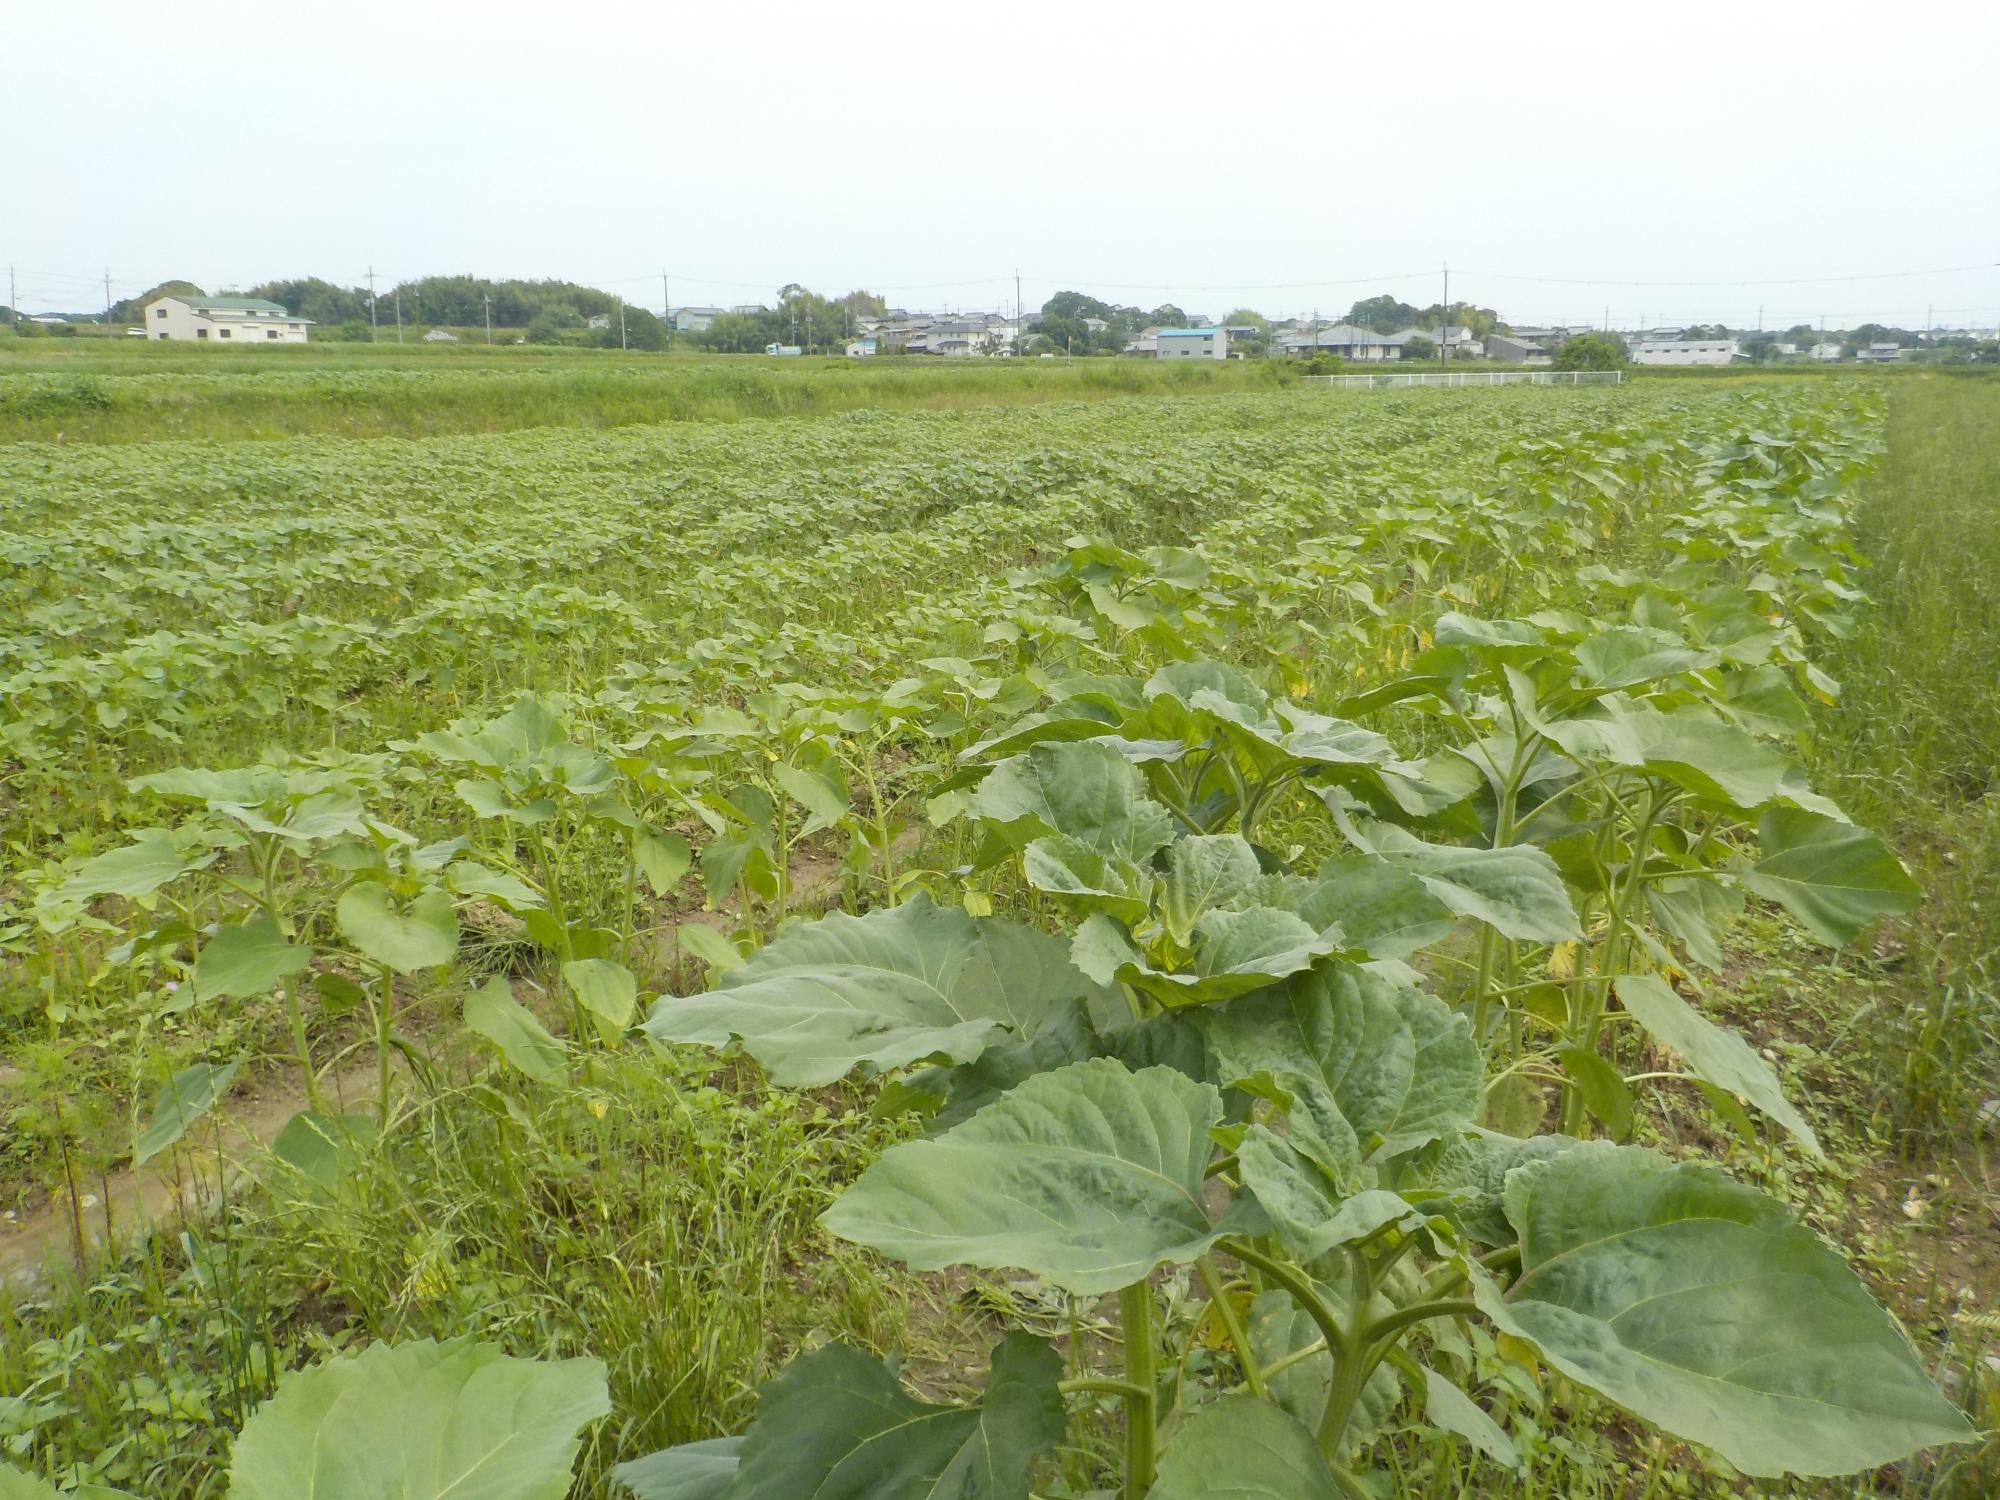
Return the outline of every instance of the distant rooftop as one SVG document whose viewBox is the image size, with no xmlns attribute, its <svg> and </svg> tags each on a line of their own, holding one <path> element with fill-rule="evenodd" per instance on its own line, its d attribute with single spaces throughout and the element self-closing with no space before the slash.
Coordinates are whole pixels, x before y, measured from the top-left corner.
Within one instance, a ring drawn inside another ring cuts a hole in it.
<svg viewBox="0 0 2000 1500">
<path fill-rule="evenodd" d="M 283 313 L 287 311 L 282 305 L 265 299 L 226 296 L 209 298 L 195 297 L 180 298 L 199 310 L 251 310 Z"/>
</svg>

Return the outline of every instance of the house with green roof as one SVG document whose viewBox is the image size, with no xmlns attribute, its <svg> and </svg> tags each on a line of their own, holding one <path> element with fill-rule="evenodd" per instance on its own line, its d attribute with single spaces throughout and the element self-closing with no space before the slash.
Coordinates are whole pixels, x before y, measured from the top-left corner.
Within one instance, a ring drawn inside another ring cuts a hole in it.
<svg viewBox="0 0 2000 1500">
<path fill-rule="evenodd" d="M 311 320 L 292 316 L 282 305 L 264 299 L 244 297 L 205 297 L 166 295 L 147 304 L 144 310 L 144 331 L 148 339 L 202 341 L 218 347 L 307 342 Z"/>
</svg>

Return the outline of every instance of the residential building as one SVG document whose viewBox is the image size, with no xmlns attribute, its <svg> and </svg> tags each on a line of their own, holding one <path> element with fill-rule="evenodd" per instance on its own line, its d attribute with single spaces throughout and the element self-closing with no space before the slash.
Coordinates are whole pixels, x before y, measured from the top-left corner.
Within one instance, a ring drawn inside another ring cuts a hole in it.
<svg viewBox="0 0 2000 1500">
<path fill-rule="evenodd" d="M 677 332 L 685 333 L 702 332 L 711 327 L 715 319 L 724 315 L 725 309 L 719 307 L 685 306 L 673 311 L 672 318 L 673 326 Z"/>
<path fill-rule="evenodd" d="M 1138 335 L 1127 341 L 1122 353 L 1139 357 L 1155 357 L 1160 353 L 1159 336 L 1163 329 L 1156 325 L 1142 330 Z"/>
<path fill-rule="evenodd" d="M 1510 363 L 1536 364 L 1549 362 L 1556 342 L 1549 333 L 1531 334 L 1526 330 L 1517 330 L 1511 333 L 1491 332 L 1483 342 L 1487 359 Z"/>
<path fill-rule="evenodd" d="M 1813 344 L 1807 356 L 1814 361 L 1825 362 L 1838 362 L 1842 357 L 1842 346 L 1839 342 L 1824 341 Z"/>
<path fill-rule="evenodd" d="M 1878 341 L 1856 351 L 1855 359 L 1868 363 L 1895 363 L 1901 359 L 1903 352 L 1901 346 L 1894 342 L 1882 342 Z"/>
<path fill-rule="evenodd" d="M 870 334 L 862 337 L 848 341 L 844 352 L 849 357 L 872 357 L 878 353 L 877 339 Z"/>
<path fill-rule="evenodd" d="M 1412 338 L 1422 338 L 1429 341 L 1433 346 L 1444 350 L 1447 358 L 1456 357 L 1462 353 L 1477 358 L 1483 351 L 1483 346 L 1468 326 L 1452 325 L 1446 327 L 1406 328 L 1386 336 L 1400 347 L 1406 348 Z"/>
<path fill-rule="evenodd" d="M 1728 365 L 1733 361 L 1746 358 L 1736 340 L 1658 340 L 1649 339 L 1641 342 L 1630 351 L 1633 364 L 1644 366 Z"/>
<path fill-rule="evenodd" d="M 733 305 L 727 310 L 730 314 L 740 316 L 749 316 L 763 313 L 768 310 L 764 304 L 741 304 Z"/>
<path fill-rule="evenodd" d="M 306 343 L 311 320 L 291 316 L 282 305 L 262 299 L 239 297 L 212 298 L 165 296 L 147 304 L 142 314 L 148 337 L 163 340 L 195 340 L 216 343 Z"/>
<path fill-rule="evenodd" d="M 1160 328 L 1155 335 L 1156 356 L 1162 360 L 1210 359 L 1225 361 L 1228 357 L 1229 336 L 1226 329 L 1206 327 L 1202 328 Z"/>
<path fill-rule="evenodd" d="M 1309 356 L 1318 353 L 1330 354 L 1346 360 L 1365 362 L 1380 362 L 1401 359 L 1402 346 L 1389 337 L 1345 322 L 1326 325 L 1306 325 L 1302 331 L 1282 336 L 1279 341 L 1280 348 L 1288 355 Z"/>
</svg>

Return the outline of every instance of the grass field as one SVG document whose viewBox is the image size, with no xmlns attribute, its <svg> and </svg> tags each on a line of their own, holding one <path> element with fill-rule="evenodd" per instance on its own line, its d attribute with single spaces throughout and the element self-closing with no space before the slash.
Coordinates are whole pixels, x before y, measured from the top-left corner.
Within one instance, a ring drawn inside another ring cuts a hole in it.
<svg viewBox="0 0 2000 1500">
<path fill-rule="evenodd" d="M 1109 360 L 953 361 L 943 368 L 924 360 L 634 354 L 528 346 L 321 343 L 245 353 L 148 342 L 18 340 L 0 336 L 0 439 L 118 443 L 181 439 L 233 441 L 302 435 L 426 437 L 556 426 L 602 428 L 675 421 L 711 422 L 868 409 L 948 409 L 1152 393 L 1191 394 L 1276 386 L 1286 372 L 1264 364 L 1173 366 Z"/>
<path fill-rule="evenodd" d="M 1355 393 L 1272 385 L 1264 374 L 1048 361 L 978 369 L 317 347 L 254 364 L 38 341 L 0 371 L 0 1458 L 68 1494 L 269 1495 L 307 1447 L 356 1466 L 327 1493 L 366 1496 L 384 1422 L 428 1453 L 487 1378 L 519 1381 L 520 1495 L 625 1496 L 875 1492 L 890 1469 L 994 1496 L 1194 1496 L 1276 1454 L 1302 1495 L 1977 1497 L 1999 1485 L 2000 1228 L 1991 1150 L 2000 1093 L 2000 381 L 1932 376 Z M 835 1395 L 867 1389 L 910 1420 L 871 1428 Z M 364 1393 L 398 1359 L 395 1409 Z M 634 1460 L 749 1429 L 732 1447 Z"/>
</svg>

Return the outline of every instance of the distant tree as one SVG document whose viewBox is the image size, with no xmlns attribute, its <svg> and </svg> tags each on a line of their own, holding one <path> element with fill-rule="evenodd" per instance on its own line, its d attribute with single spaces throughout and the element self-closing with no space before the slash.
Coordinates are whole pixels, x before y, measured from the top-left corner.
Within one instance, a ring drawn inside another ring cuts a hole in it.
<svg viewBox="0 0 2000 1500">
<path fill-rule="evenodd" d="M 1090 317 L 1108 320 L 1119 310 L 1115 307 L 1082 293 L 1074 291 L 1062 291 L 1049 298 L 1041 307 L 1045 317 L 1080 319 Z"/>
<path fill-rule="evenodd" d="M 1438 345 L 1429 338 L 1415 334 L 1404 343 L 1402 357 L 1403 361 L 1434 360 L 1437 356 Z"/>
<path fill-rule="evenodd" d="M 666 326 L 659 318 L 645 309 L 628 305 L 624 310 L 624 320 L 622 330 L 618 311 L 610 313 L 605 328 L 591 330 L 590 343 L 598 348 L 658 351 L 667 348 Z"/>
<path fill-rule="evenodd" d="M 1175 327 L 1188 327 L 1189 315 L 1176 304 L 1162 304 L 1144 315 L 1144 321 L 1146 326 Z"/>
<path fill-rule="evenodd" d="M 532 319 L 527 326 L 525 335 L 527 342 L 535 344 L 557 344 L 562 342 L 561 325 L 552 313 L 544 312 Z"/>
<path fill-rule="evenodd" d="M 887 301 L 880 295 L 857 289 L 838 299 L 836 305 L 845 309 L 855 317 L 880 317 L 887 313 Z"/>
<path fill-rule="evenodd" d="M 760 353 L 770 343 L 784 342 L 785 319 L 783 314 L 769 309 L 749 314 L 722 314 L 715 317 L 708 328 L 685 336 L 697 346 L 714 352 L 731 353 Z"/>
<path fill-rule="evenodd" d="M 1552 368 L 1562 371 L 1609 371 L 1621 369 L 1627 364 L 1628 352 L 1624 342 L 1615 335 L 1603 333 L 1589 333 L 1566 339 L 1553 357 Z"/>
<path fill-rule="evenodd" d="M 1347 322 L 1381 333 L 1391 333 L 1419 322 L 1419 309 L 1385 294 L 1355 302 L 1347 315 Z"/>
<path fill-rule="evenodd" d="M 1817 331 L 1809 325 L 1794 325 L 1783 334 L 1784 341 L 1799 344 L 1803 347 L 1807 347 L 1819 341 Z"/>
<path fill-rule="evenodd" d="M 650 351 L 664 351 L 668 346 L 667 327 L 661 319 L 647 310 L 639 307 L 627 307 L 625 312 L 628 347 Z"/>
<path fill-rule="evenodd" d="M 293 314 L 320 324 L 338 324 L 354 318 L 367 318 L 367 292 L 360 288 L 344 289 L 320 278 L 308 277 L 269 281 L 251 288 L 247 295 L 277 302 Z"/>
<path fill-rule="evenodd" d="M 1916 342 L 1915 336 L 1906 331 L 1875 323 L 1866 323 L 1852 330 L 1848 336 L 1848 342 L 1857 346 L 1865 346 L 1872 343 L 1894 343 L 1900 345 L 1908 345 Z"/>
<path fill-rule="evenodd" d="M 341 340 L 355 342 L 368 341 L 371 336 L 370 326 L 365 319 L 357 317 L 345 320 L 338 325 L 338 336 Z"/>
</svg>

